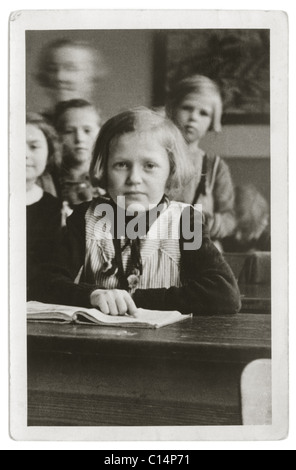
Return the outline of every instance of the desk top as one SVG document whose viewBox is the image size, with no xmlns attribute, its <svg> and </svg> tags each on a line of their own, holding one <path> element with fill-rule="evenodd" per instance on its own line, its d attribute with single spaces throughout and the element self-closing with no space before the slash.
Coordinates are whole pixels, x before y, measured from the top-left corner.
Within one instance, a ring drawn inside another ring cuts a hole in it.
<svg viewBox="0 0 296 470">
<path fill-rule="evenodd" d="M 205 361 L 246 363 L 259 358 L 271 358 L 271 317 L 267 315 L 259 315 L 245 314 L 230 316 L 200 316 L 188 319 L 183 322 L 158 329 L 150 329 L 72 325 L 58 324 L 28 323 L 28 351 L 36 355 L 37 351 L 70 354 L 112 355 L 144 357 L 156 357 L 180 359 L 188 359 L 199 362 Z"/>
</svg>

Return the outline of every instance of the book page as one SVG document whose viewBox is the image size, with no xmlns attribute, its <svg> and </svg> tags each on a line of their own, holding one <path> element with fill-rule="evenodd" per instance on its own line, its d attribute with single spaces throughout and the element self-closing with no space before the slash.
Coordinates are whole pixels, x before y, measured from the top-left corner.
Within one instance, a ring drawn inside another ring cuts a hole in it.
<svg viewBox="0 0 296 470">
<path fill-rule="evenodd" d="M 83 317 L 92 322 L 97 324 L 112 325 L 145 325 L 153 327 L 159 327 L 173 323 L 185 319 L 191 315 L 183 315 L 177 311 L 157 311 L 138 308 L 136 316 L 127 315 L 123 316 L 118 316 L 106 315 L 96 308 L 88 309 L 82 307 L 61 305 L 51 304 L 47 304 L 35 301 L 31 301 L 27 303 L 27 315 L 29 320 L 40 320 L 44 319 L 54 321 L 56 318 L 67 317 L 72 319 L 78 323 L 83 323 Z"/>
<path fill-rule="evenodd" d="M 159 327 L 173 323 L 184 319 L 190 317 L 190 315 L 183 315 L 177 311 L 160 311 L 143 309 L 139 308 L 137 312 L 136 316 L 127 315 L 123 316 L 118 316 L 106 315 L 96 309 L 85 309 L 81 308 L 75 313 L 79 316 L 80 312 L 84 316 L 91 320 L 94 319 L 96 322 L 101 323 L 108 325 L 124 324 L 147 325 L 154 327 Z"/>
<path fill-rule="evenodd" d="M 32 318 L 35 314 L 37 316 L 41 314 L 46 315 L 50 315 L 54 319 L 56 313 L 60 317 L 61 314 L 72 319 L 76 311 L 80 309 L 80 307 L 51 304 L 47 304 L 40 302 L 35 301 L 27 302 L 27 315 Z"/>
</svg>

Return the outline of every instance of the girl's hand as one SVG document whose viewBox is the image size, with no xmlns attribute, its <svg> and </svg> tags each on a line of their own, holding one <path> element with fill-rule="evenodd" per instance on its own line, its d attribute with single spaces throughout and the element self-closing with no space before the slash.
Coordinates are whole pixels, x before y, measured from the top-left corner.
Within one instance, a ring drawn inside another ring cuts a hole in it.
<svg viewBox="0 0 296 470">
<path fill-rule="evenodd" d="M 128 314 L 132 316 L 136 316 L 137 308 L 132 298 L 128 292 L 123 290 L 108 290 L 98 289 L 93 291 L 90 297 L 90 302 L 92 306 L 97 308 L 103 313 L 107 315 L 122 315 Z"/>
</svg>

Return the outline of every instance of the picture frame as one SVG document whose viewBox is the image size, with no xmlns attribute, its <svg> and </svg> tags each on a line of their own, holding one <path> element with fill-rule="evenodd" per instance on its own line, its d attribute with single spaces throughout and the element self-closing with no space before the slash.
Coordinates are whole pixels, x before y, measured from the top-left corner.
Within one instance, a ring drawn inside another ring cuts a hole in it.
<svg viewBox="0 0 296 470">
<path fill-rule="evenodd" d="M 154 107 L 164 106 L 166 93 L 174 82 L 193 74 L 205 75 L 217 82 L 220 88 L 224 106 L 222 124 L 270 124 L 270 32 L 266 29 L 223 29 L 194 29 L 164 30 L 156 32 L 155 36 L 154 91 L 153 89 Z"/>
</svg>

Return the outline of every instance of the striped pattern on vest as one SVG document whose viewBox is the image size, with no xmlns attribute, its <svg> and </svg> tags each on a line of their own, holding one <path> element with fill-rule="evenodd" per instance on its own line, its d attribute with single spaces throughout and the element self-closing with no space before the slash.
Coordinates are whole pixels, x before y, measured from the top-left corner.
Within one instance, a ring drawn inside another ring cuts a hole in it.
<svg viewBox="0 0 296 470">
<path fill-rule="evenodd" d="M 187 204 L 175 202 L 168 202 L 167 206 L 150 228 L 146 236 L 141 238 L 140 245 L 143 267 L 143 273 L 140 279 L 139 289 L 179 287 L 181 286 L 180 272 L 181 252 L 180 254 L 179 235 L 180 217 Z M 110 269 L 115 253 L 111 232 L 111 222 L 105 217 L 95 215 L 95 209 L 99 200 L 94 200 L 91 204 L 85 216 L 86 224 L 86 252 L 83 277 L 84 281 L 92 284 L 96 284 L 99 288 L 108 289 L 114 289 L 119 288 L 119 281 L 116 273 L 111 275 L 105 273 Z M 122 260 L 125 273 L 130 261 L 131 253 L 130 246 L 127 246 L 122 253 Z M 123 247 L 124 241 L 121 242 Z"/>
</svg>

